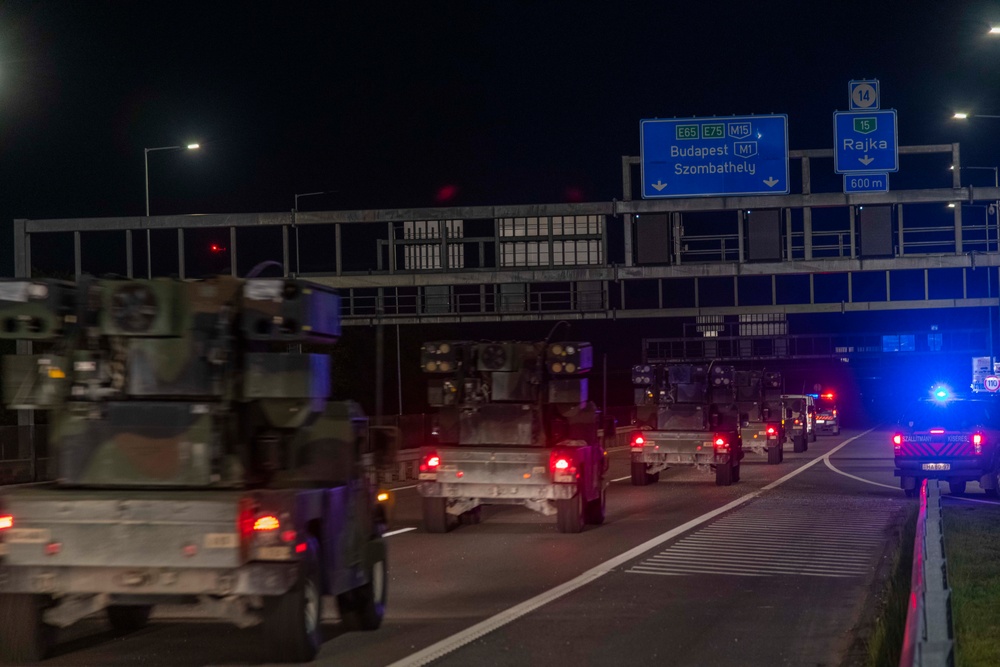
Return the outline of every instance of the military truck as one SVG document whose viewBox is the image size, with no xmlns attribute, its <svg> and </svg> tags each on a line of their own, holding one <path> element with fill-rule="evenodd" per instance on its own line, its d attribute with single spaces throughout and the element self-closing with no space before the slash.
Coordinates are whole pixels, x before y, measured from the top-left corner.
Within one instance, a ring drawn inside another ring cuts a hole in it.
<svg viewBox="0 0 1000 667">
<path fill-rule="evenodd" d="M 32 341 L 37 353 L 3 357 L 2 394 L 8 408 L 46 411 L 53 483 L 0 491 L 0 654 L 17 664 L 43 658 L 54 643 L 54 631 L 102 609 L 116 632 L 130 632 L 145 625 L 155 604 L 186 604 L 245 627 L 259 624 L 275 661 L 310 661 L 321 646 L 320 615 L 322 595 L 335 596 L 345 626 L 370 631 L 380 626 L 386 605 L 387 558 L 382 535 L 385 518 L 375 498 L 371 471 L 392 456 L 391 433 L 371 429 L 356 403 L 331 401 L 331 356 L 325 352 L 288 352 L 290 345 L 326 350 L 340 335 L 340 300 L 336 293 L 303 280 L 223 277 L 195 281 L 82 279 L 75 284 L 46 280 L 0 281 L 0 337 Z"/>
<path fill-rule="evenodd" d="M 592 368 L 593 350 L 588 342 L 460 341 L 427 341 L 421 347 L 421 365 L 428 378 L 428 404 L 437 410 L 433 440 L 421 449 L 418 490 L 422 497 L 424 526 L 429 533 L 444 533 L 457 523 L 479 523 L 484 505 L 520 505 L 547 516 L 556 515 L 557 529 L 565 533 L 581 532 L 585 524 L 600 525 L 605 518 L 607 453 L 598 433 L 600 413 L 589 399 L 586 373 Z"/>
<path fill-rule="evenodd" d="M 816 410 L 813 398 L 807 394 L 782 394 L 781 398 L 783 409 L 783 422 L 787 440 L 791 441 L 794 452 L 799 453 L 807 451 L 809 442 L 814 442 L 816 438 L 815 426 Z"/>
<path fill-rule="evenodd" d="M 727 486 L 740 480 L 740 463 L 744 455 L 740 429 L 740 414 L 736 396 L 736 369 L 731 365 L 672 364 L 643 364 L 632 367 L 632 375 L 636 403 L 633 422 L 638 429 L 632 433 L 630 448 L 632 485 L 644 486 L 658 481 L 660 472 L 672 466 L 684 465 L 714 471 L 717 485 Z"/>
<path fill-rule="evenodd" d="M 736 373 L 736 398 L 740 416 L 740 431 L 744 449 L 766 457 L 768 464 L 777 464 L 783 461 L 784 430 L 781 420 L 781 373 L 773 371 L 739 370 Z"/>
</svg>

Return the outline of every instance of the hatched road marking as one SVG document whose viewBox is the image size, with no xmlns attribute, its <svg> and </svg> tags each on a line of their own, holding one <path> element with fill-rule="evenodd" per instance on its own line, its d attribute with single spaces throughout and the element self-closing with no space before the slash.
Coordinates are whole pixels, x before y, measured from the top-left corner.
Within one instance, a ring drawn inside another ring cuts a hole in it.
<svg viewBox="0 0 1000 667">
<path fill-rule="evenodd" d="M 764 576 L 795 575 L 819 577 L 848 577 L 868 574 L 886 539 L 886 531 L 902 501 L 880 504 L 878 508 L 856 507 L 856 501 L 832 510 L 829 499 L 806 499 L 797 502 L 791 513 L 786 499 L 764 497 L 679 540 L 657 554 L 625 571 L 635 574 L 678 576 L 704 574 L 760 577 Z"/>
</svg>

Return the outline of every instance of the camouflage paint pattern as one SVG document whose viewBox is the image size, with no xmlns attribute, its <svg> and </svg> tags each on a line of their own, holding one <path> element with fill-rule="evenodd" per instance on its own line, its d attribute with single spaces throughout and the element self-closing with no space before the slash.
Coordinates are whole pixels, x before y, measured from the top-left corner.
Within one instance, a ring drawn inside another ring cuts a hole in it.
<svg viewBox="0 0 1000 667">
<path fill-rule="evenodd" d="M 340 297 L 331 289 L 297 279 L 286 278 L 282 279 L 248 279 L 243 288 L 242 327 L 244 335 L 250 340 L 277 342 L 311 342 L 330 343 L 339 338 L 341 332 L 340 321 Z"/>
</svg>

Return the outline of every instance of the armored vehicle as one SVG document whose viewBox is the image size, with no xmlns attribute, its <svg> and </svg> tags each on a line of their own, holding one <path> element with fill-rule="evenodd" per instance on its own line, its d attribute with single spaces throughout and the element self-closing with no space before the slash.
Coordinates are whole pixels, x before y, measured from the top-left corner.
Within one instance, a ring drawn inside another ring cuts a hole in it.
<svg viewBox="0 0 1000 667">
<path fill-rule="evenodd" d="M 323 350 L 340 336 L 340 301 L 334 291 L 301 280 L 217 278 L 197 281 L 82 279 L 75 284 L 44 280 L 0 281 L 0 337 L 33 341 L 37 354 L 4 356 L 1 387 L 7 407 L 47 411 L 52 484 L 0 490 L 0 652 L 17 664 L 42 658 L 52 645 L 53 631 L 103 609 L 116 632 L 142 628 L 155 604 L 191 604 L 243 627 L 260 624 L 275 661 L 310 661 L 320 648 L 320 598 L 334 595 L 346 626 L 369 630 L 380 626 L 386 603 L 387 559 L 382 534 L 385 519 L 375 498 L 371 471 L 392 456 L 392 433 L 371 429 L 356 403 L 331 401 L 331 356 L 287 351 L 292 344 Z"/>
<path fill-rule="evenodd" d="M 740 429 L 740 414 L 736 396 L 736 372 L 733 366 L 724 365 L 676 364 L 672 365 L 643 364 L 632 367 L 632 378 L 635 389 L 635 415 L 633 422 L 637 429 L 631 436 L 631 480 L 633 485 L 642 486 L 658 481 L 660 472 L 672 466 L 684 465 L 714 471 L 717 485 L 727 486 L 740 480 L 740 462 L 744 455 Z"/>
<path fill-rule="evenodd" d="M 781 399 L 783 407 L 783 422 L 787 439 L 791 441 L 793 446 L 793 451 L 798 453 L 807 451 L 808 443 L 816 440 L 815 422 L 816 416 L 816 409 L 814 400 L 809 394 L 782 394 Z"/>
<path fill-rule="evenodd" d="M 736 371 L 736 392 L 737 403 L 740 414 L 740 431 L 744 449 L 748 449 L 759 455 L 766 456 L 768 464 L 779 464 L 783 459 L 784 432 L 781 420 L 781 404 L 782 378 L 778 371 Z"/>
<path fill-rule="evenodd" d="M 585 524 L 603 524 L 605 513 L 607 454 L 598 434 L 600 413 L 588 396 L 587 373 L 592 367 L 593 352 L 588 342 L 458 341 L 435 341 L 422 344 L 421 365 L 428 378 L 428 404 L 438 410 L 434 439 L 422 449 L 418 489 L 422 497 L 425 529 L 434 533 L 446 532 L 456 521 L 479 522 L 483 505 L 522 505 L 545 515 L 556 514 L 558 531 L 572 533 L 581 531 Z"/>
</svg>

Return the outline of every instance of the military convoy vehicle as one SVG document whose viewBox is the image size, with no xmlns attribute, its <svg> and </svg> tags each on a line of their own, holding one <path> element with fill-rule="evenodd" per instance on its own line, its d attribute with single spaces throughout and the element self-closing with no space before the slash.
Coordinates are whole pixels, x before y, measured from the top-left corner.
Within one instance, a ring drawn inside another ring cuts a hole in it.
<svg viewBox="0 0 1000 667">
<path fill-rule="evenodd" d="M 744 449 L 766 457 L 768 464 L 777 464 L 783 461 L 784 427 L 781 418 L 781 408 L 782 376 L 778 371 L 736 371 L 736 396 L 740 417 L 740 431 Z"/>
<path fill-rule="evenodd" d="M 676 364 L 672 365 L 642 364 L 633 367 L 632 374 L 636 404 L 633 423 L 637 428 L 631 438 L 631 481 L 633 485 L 644 486 L 658 481 L 660 472 L 672 466 L 684 465 L 714 471 L 717 485 L 727 486 L 740 480 L 740 462 L 744 455 L 740 429 L 740 415 L 736 389 L 736 371 L 733 366 L 725 365 Z"/>
<path fill-rule="evenodd" d="M 321 596 L 334 596 L 347 628 L 378 629 L 386 606 L 387 558 L 382 535 L 385 519 L 375 497 L 371 471 L 392 457 L 392 433 L 371 428 L 356 403 L 331 401 L 331 357 L 326 353 L 288 352 L 291 345 L 326 350 L 340 335 L 340 299 L 333 291 L 298 279 L 221 278 L 194 281 L 82 279 L 75 284 L 46 280 L 0 280 L 0 337 L 33 341 L 37 354 L 4 356 L 2 366 L 3 399 L 9 408 L 46 411 L 53 483 L 0 491 L 0 655 L 18 664 L 43 658 L 53 643 L 54 631 L 102 609 L 116 632 L 142 628 L 156 604 L 189 604 L 245 627 L 259 624 L 276 661 L 312 661 L 319 649 Z"/>
<path fill-rule="evenodd" d="M 566 533 L 580 532 L 586 524 L 603 524 L 605 513 L 607 454 L 598 434 L 600 413 L 589 399 L 586 373 L 592 368 L 593 352 L 588 342 L 460 341 L 431 341 L 421 347 L 421 365 L 428 378 L 428 404 L 437 410 L 433 440 L 421 449 L 418 490 L 422 497 L 424 526 L 429 533 L 444 533 L 458 522 L 479 523 L 483 505 L 521 505 L 546 515 L 556 514 L 558 531 Z"/>
<path fill-rule="evenodd" d="M 816 416 L 816 409 L 814 400 L 809 394 L 782 394 L 781 399 L 783 406 L 783 421 L 787 439 L 792 442 L 794 452 L 799 453 L 807 451 L 809 443 L 816 440 L 815 422 Z"/>
</svg>

